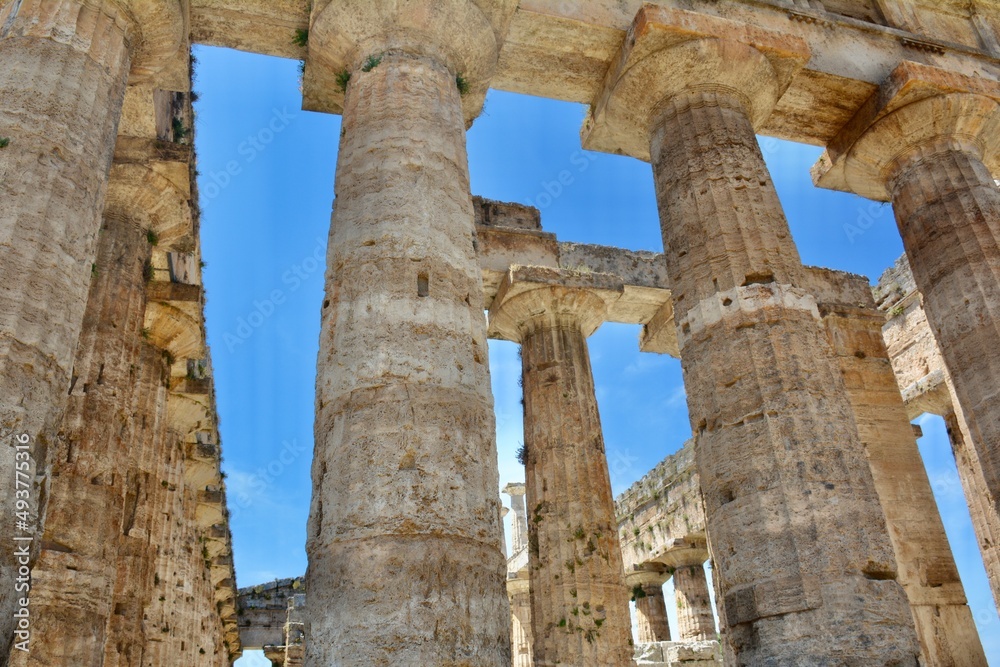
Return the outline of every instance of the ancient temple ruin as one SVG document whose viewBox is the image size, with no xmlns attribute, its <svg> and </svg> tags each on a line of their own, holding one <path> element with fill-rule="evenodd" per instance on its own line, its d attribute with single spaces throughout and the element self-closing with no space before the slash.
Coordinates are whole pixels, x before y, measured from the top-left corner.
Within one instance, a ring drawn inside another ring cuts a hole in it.
<svg viewBox="0 0 1000 667">
<path fill-rule="evenodd" d="M 230 666 L 246 645 L 285 665 L 667 665 L 986 665 L 983 651 L 909 421 L 925 412 L 944 416 L 995 598 L 1000 599 L 1000 356 L 1000 49 L 1000 2 L 985 0 L 0 0 L 0 497 L 6 505 L 0 517 L 0 665 Z M 318 364 L 313 489 L 305 579 L 236 589 L 210 355 L 205 344 L 190 54 L 194 43 L 303 60 L 303 108 L 343 116 Z M 537 210 L 472 199 L 465 139 L 491 88 L 589 105 L 581 148 L 646 160 L 654 171 L 664 253 L 564 243 L 544 230 Z M 586 339 L 606 321 L 642 325 L 641 350 L 681 358 L 694 439 L 616 502 L 612 494 Z M 758 144 L 758 134 L 826 147 L 812 174 L 817 185 L 892 204 L 907 254 L 874 291 L 864 277 L 803 266 Z M 487 340 L 521 345 L 525 415 L 523 486 L 511 485 L 514 552 L 505 555 Z M 673 579 L 678 628 L 667 623 L 662 584 Z"/>
</svg>

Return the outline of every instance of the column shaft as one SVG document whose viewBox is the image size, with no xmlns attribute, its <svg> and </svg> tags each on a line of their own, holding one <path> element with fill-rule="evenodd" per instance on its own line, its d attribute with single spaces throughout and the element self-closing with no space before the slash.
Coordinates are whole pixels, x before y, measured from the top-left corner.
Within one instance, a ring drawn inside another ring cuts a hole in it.
<svg viewBox="0 0 1000 667">
<path fill-rule="evenodd" d="M 743 665 L 825 664 L 831 655 L 859 664 L 912 665 L 918 652 L 911 614 L 896 576 L 895 558 L 846 392 L 812 297 L 798 287 L 803 270 L 747 113 L 736 95 L 718 90 L 682 93 L 666 103 L 650 141 L 668 266 L 672 286 L 692 425 L 698 439 L 698 462 L 714 559 L 724 599 L 729 640 Z"/>
<path fill-rule="evenodd" d="M 1000 345 L 1000 193 L 988 169 L 977 156 L 956 144 L 928 147 L 901 167 L 890 185 L 896 218 L 917 286 L 923 296 L 928 322 L 936 337 L 972 439 L 973 453 L 979 459 L 988 500 L 994 513 L 1000 512 L 1000 446 L 1000 396 L 997 392 L 997 379 L 1000 375 L 1000 360 L 994 352 Z"/>
<path fill-rule="evenodd" d="M 637 618 L 637 637 L 638 643 L 666 642 L 671 641 L 666 605 L 662 584 L 646 584 L 633 588 Z M 642 595 L 638 595 L 636 588 L 642 590 Z"/>
<path fill-rule="evenodd" d="M 673 576 L 678 623 L 679 641 L 703 641 L 715 639 L 716 632 L 711 600 L 704 568 L 702 564 L 678 567 Z"/>
<path fill-rule="evenodd" d="M 531 602 L 528 580 L 517 579 L 508 581 L 508 595 L 511 608 L 512 628 L 512 667 L 534 667 L 532 648 Z"/>
<path fill-rule="evenodd" d="M 898 579 L 907 593 L 925 661 L 927 665 L 986 666 L 986 660 L 933 493 L 932 487 L 915 440 L 882 334 L 885 318 L 871 303 L 868 308 L 846 307 L 823 307 L 824 320 L 841 369 L 887 522 L 898 564 Z"/>
<path fill-rule="evenodd" d="M 995 604 L 1000 608 L 1000 517 L 995 508 L 989 501 L 980 461 L 973 446 L 969 444 L 970 437 L 968 427 L 959 409 L 945 417 L 948 434 L 965 496 L 969 507 L 971 519 L 990 584 Z"/>
<path fill-rule="evenodd" d="M 164 545 L 160 540 L 162 525 L 177 521 L 169 512 L 168 499 L 173 492 L 162 485 L 163 473 L 170 445 L 176 451 L 176 445 L 167 441 L 167 369 L 162 350 L 144 342 L 138 367 L 137 382 L 140 403 L 136 416 L 138 424 L 129 465 L 120 472 L 126 479 L 125 504 L 127 511 L 118 536 L 118 563 L 112 601 L 113 611 L 108 624 L 103 667 L 141 667 L 150 633 L 159 641 L 162 630 L 143 621 L 154 596 L 158 550 Z"/>
<path fill-rule="evenodd" d="M 311 629 L 306 662 L 325 665 L 416 664 L 494 666 L 510 664 L 509 609 L 505 591 L 493 412 L 480 270 L 473 245 L 474 218 L 469 185 L 462 104 L 454 72 L 428 58 L 387 54 L 376 67 L 354 72 L 347 91 L 330 244 L 317 383 L 316 451 L 313 467 L 314 492 L 308 536 Z"/>
<path fill-rule="evenodd" d="M 136 384 L 143 340 L 141 335 L 146 305 L 144 268 L 151 251 L 145 232 L 126 220 L 108 218 L 104 222 L 71 382 L 69 401 L 59 439 L 51 452 L 47 511 L 39 558 L 33 570 L 31 596 L 34 619 L 30 654 L 14 651 L 11 664 L 72 664 L 99 667 L 103 664 L 105 629 L 112 612 L 111 601 L 115 578 L 118 540 L 125 518 L 126 472 L 133 451 L 138 403 Z"/>
<path fill-rule="evenodd" d="M 571 665 L 621 666 L 631 664 L 631 629 L 612 492 L 586 340 L 579 322 L 544 316 L 537 319 L 521 339 L 525 411 L 526 493 L 529 516 L 529 562 L 535 664 L 540 666 Z"/>
<path fill-rule="evenodd" d="M 27 434 L 31 437 L 33 465 L 40 471 L 46 466 L 47 452 L 54 445 L 69 386 L 72 362 L 83 319 L 102 210 L 105 182 L 110 166 L 130 62 L 128 26 L 117 3 L 107 0 L 25 0 L 0 7 L 0 133 L 10 143 L 0 150 L 0 244 L 0 412 L 0 470 L 14 471 L 14 449 L 8 441 L 12 434 Z M 0 595 L 0 646 L 6 646 L 13 633 L 12 615 L 17 596 Z M 12 549 L 5 549 L 0 556 L 0 590 L 14 591 Z M 15 535 L 13 506 L 0 513 L 0 535 Z M 14 499 L 14 474 L 0 475 L 0 498 Z M 39 497 L 36 483 L 33 500 Z"/>
</svg>

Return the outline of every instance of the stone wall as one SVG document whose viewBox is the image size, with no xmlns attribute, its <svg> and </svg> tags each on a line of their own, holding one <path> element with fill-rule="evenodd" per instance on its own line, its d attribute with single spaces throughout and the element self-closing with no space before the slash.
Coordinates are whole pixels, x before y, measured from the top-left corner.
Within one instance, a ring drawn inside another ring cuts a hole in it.
<svg viewBox="0 0 1000 667">
<path fill-rule="evenodd" d="M 676 453 L 668 457 L 615 500 L 626 573 L 641 568 L 644 564 L 659 562 L 670 552 L 689 544 L 704 546 L 707 541 L 705 527 L 705 516 L 698 476 L 694 463 L 694 441 L 690 440 Z"/>
</svg>

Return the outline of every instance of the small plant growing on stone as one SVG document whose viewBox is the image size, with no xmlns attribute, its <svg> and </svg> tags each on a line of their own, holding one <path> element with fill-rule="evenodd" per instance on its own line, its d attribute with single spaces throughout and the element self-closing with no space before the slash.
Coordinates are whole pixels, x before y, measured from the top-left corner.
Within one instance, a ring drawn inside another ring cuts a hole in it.
<svg viewBox="0 0 1000 667">
<path fill-rule="evenodd" d="M 96 265 L 96 263 L 92 263 L 92 268 L 91 272 L 92 278 L 97 278 L 99 274 L 99 271 Z"/>
<path fill-rule="evenodd" d="M 190 134 L 190 130 L 185 127 L 183 121 L 179 118 L 175 117 L 172 121 L 172 126 L 174 141 L 176 142 L 180 142 Z"/>
<path fill-rule="evenodd" d="M 647 597 L 647 595 L 640 584 L 633 587 L 632 592 L 631 600 L 634 601 Z"/>
<path fill-rule="evenodd" d="M 141 334 L 142 337 L 147 340 L 150 338 L 151 332 L 149 328 L 143 328 Z"/>
<path fill-rule="evenodd" d="M 144 278 L 147 283 L 152 281 L 155 276 L 155 270 L 151 262 L 147 261 L 144 266 L 144 273 L 143 271 Z"/>
<path fill-rule="evenodd" d="M 295 45 L 302 47 L 307 47 L 309 40 L 309 29 L 297 29 L 295 35 L 292 40 Z"/>
<path fill-rule="evenodd" d="M 347 88 L 351 78 L 351 73 L 346 69 L 336 74 L 336 82 L 338 87 L 341 91 L 346 93 Z"/>
<path fill-rule="evenodd" d="M 367 73 L 371 71 L 380 65 L 383 59 L 383 54 L 375 55 L 374 54 L 368 56 L 362 68 L 363 72 Z"/>
<path fill-rule="evenodd" d="M 889 316 L 892 318 L 898 317 L 904 314 L 905 310 L 905 306 L 902 304 L 898 304 L 889 311 Z"/>
<path fill-rule="evenodd" d="M 523 445 L 516 450 L 516 457 L 518 462 L 522 465 L 526 465 L 527 457 L 527 445 Z"/>
<path fill-rule="evenodd" d="M 148 229 L 146 233 L 147 242 L 151 245 L 154 246 L 158 245 L 159 239 L 157 233 L 151 229 Z"/>
<path fill-rule="evenodd" d="M 466 95 L 470 90 L 470 84 L 461 74 L 456 75 L 456 84 L 459 91 L 462 96 Z"/>
<path fill-rule="evenodd" d="M 10 138 L 6 137 L 0 137 L 0 149 L 7 148 L 10 144 Z"/>
</svg>

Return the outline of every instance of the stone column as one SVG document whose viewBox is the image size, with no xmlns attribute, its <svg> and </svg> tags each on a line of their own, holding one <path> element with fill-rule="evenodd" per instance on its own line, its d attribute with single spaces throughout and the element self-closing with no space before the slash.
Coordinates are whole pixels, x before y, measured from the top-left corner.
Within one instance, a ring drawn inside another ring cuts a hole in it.
<svg viewBox="0 0 1000 667">
<path fill-rule="evenodd" d="M 986 659 L 937 506 L 896 379 L 882 333 L 886 318 L 875 306 L 868 279 L 816 269 L 817 276 L 829 285 L 830 295 L 821 298 L 820 310 L 845 381 L 887 522 L 897 560 L 900 581 L 909 599 L 925 664 L 985 667 Z"/>
<path fill-rule="evenodd" d="M 695 28 L 666 11 L 647 8 L 638 18 L 615 71 L 608 75 L 612 102 L 595 111 L 595 120 L 612 113 L 646 136 L 653 167 L 691 420 L 698 442 L 698 462 L 712 551 L 727 616 L 728 637 L 742 665 L 823 664 L 834 655 L 847 664 L 914 665 L 919 649 L 904 591 L 896 580 L 895 557 L 843 381 L 821 322 L 814 296 L 802 288 L 804 271 L 754 132 L 767 119 L 795 66 L 787 60 L 799 47 L 794 39 L 742 25 L 704 18 L 706 37 L 692 39 Z M 666 30 L 648 30 L 650 24 L 663 22 Z M 729 35 L 750 41 L 752 45 L 725 39 Z"/>
<path fill-rule="evenodd" d="M 318 368 L 314 491 L 308 533 L 309 638 L 306 662 L 314 665 L 428 664 L 498 667 L 510 662 L 510 612 L 506 597 L 494 424 L 480 269 L 473 243 L 474 214 L 469 187 L 462 90 L 488 78 L 498 53 L 496 19 L 514 6 L 458 0 L 397 3 L 380 0 L 366 3 L 315 2 L 310 37 L 310 63 L 330 62 L 346 84 Z M 341 50 L 350 43 L 350 58 Z"/>
<path fill-rule="evenodd" d="M 716 632 L 711 600 L 703 562 L 677 566 L 673 576 L 678 623 L 678 637 L 680 641 L 698 641 L 715 640 Z"/>
<path fill-rule="evenodd" d="M 31 497 L 39 518 L 45 515 L 37 506 L 49 449 L 56 447 L 56 435 L 69 388 L 73 357 L 83 320 L 101 216 L 105 181 L 109 169 L 131 56 L 133 28 L 118 3 L 108 0 L 64 0 L 58 1 L 28 0 L 4 3 L 0 11 L 0 143 L 0 237 L 0 427 L 0 470 L 14 471 L 14 449 L 9 440 L 13 435 L 26 434 L 31 438 L 32 472 L 38 475 Z M 0 648 L 4 653 L 12 634 L 11 620 L 17 596 L 6 593 L 14 590 L 12 549 L 0 550 Z M 4 498 L 0 521 L 0 535 L 14 536 L 14 474 L 6 472 L 0 476 L 0 498 Z"/>
<path fill-rule="evenodd" d="M 142 333 L 145 311 L 145 267 L 152 253 L 146 232 L 129 220 L 108 217 L 104 222 L 69 393 L 69 403 L 59 438 L 51 452 L 47 512 L 39 558 L 34 567 L 31 597 L 34 617 L 30 656 L 31 664 L 71 664 L 99 667 L 103 664 L 105 628 L 111 616 L 118 541 L 126 515 L 126 474 L 142 416 L 136 413 L 141 399 L 136 392 L 143 344 Z M 13 665 L 28 664 L 28 654 L 16 650 L 12 655 Z"/>
<path fill-rule="evenodd" d="M 637 622 L 637 634 L 636 643 L 641 644 L 672 641 L 668 620 L 666 604 L 663 590 L 663 586 L 669 575 L 656 572 L 643 572 L 641 573 L 629 573 L 626 577 L 626 583 L 635 603 Z"/>
<path fill-rule="evenodd" d="M 110 167 L 125 88 L 130 71 L 142 77 L 155 77 L 166 54 L 183 46 L 185 25 L 179 1 L 129 3 L 110 0 L 21 0 L 0 5 L 0 179 L 0 244 L 4 249 L 0 270 L 0 438 L 0 469 L 14 470 L 14 450 L 7 441 L 13 433 L 29 435 L 33 465 L 41 475 L 56 435 L 70 384 L 71 368 L 83 318 L 101 218 L 106 178 Z M 12 635 L 11 617 L 15 596 L 0 596 L 0 646 L 6 646 Z M 0 558 L 0 590 L 13 590 L 11 553 L 8 548 Z M 0 535 L 14 535 L 13 511 L 0 511 Z M 0 498 L 14 498 L 14 476 L 0 476 Z M 32 502 L 45 497 L 38 479 L 33 490 Z M 45 508 L 35 508 L 42 517 Z"/>
<path fill-rule="evenodd" d="M 526 521 L 525 494 L 525 484 L 510 483 L 505 486 L 502 492 L 510 496 L 511 500 L 512 520 L 512 533 L 511 538 L 512 542 L 511 555 L 515 554 L 528 543 L 528 530 Z"/>
<path fill-rule="evenodd" d="M 515 579 L 508 579 L 507 584 L 508 597 L 511 608 L 512 630 L 512 667 L 534 667 L 532 648 L 531 604 L 528 579 L 519 577 Z"/>
<path fill-rule="evenodd" d="M 168 368 L 163 351 L 144 341 L 135 379 L 139 400 L 136 416 L 137 424 L 129 463 L 118 472 L 123 479 L 125 512 L 116 541 L 117 554 L 116 573 L 111 599 L 112 611 L 107 627 L 102 667 L 141 667 L 150 635 L 159 642 L 160 629 L 144 622 L 145 613 L 153 597 L 158 550 L 164 545 L 159 540 L 159 527 L 176 519 L 167 513 L 170 490 L 161 485 L 161 470 L 168 451 L 176 448 L 175 443 L 167 443 L 167 388 Z"/>
<path fill-rule="evenodd" d="M 607 276 L 595 274 L 586 278 L 565 273 L 567 280 L 558 281 L 559 270 L 540 270 L 536 275 L 518 266 L 506 278 L 490 311 L 491 334 L 521 343 L 525 411 L 526 493 L 529 514 L 529 565 L 535 665 L 629 665 L 631 660 L 629 611 L 614 504 L 586 340 L 603 321 L 607 307 L 604 298 L 576 282 L 580 277 L 601 289 Z M 548 285 L 535 281 L 542 273 L 553 278 Z"/>
<path fill-rule="evenodd" d="M 896 109 L 874 124 L 852 148 L 847 162 L 848 184 L 865 195 L 890 199 L 930 326 L 938 342 L 981 464 L 988 500 L 996 512 L 1000 505 L 1000 448 L 993 445 L 1000 440 L 1000 402 L 997 398 L 996 379 L 1000 374 L 1000 359 L 993 353 L 1000 341 L 1000 192 L 985 162 L 1000 157 L 1000 104 L 982 95 L 955 93 L 936 96 Z"/>
</svg>

